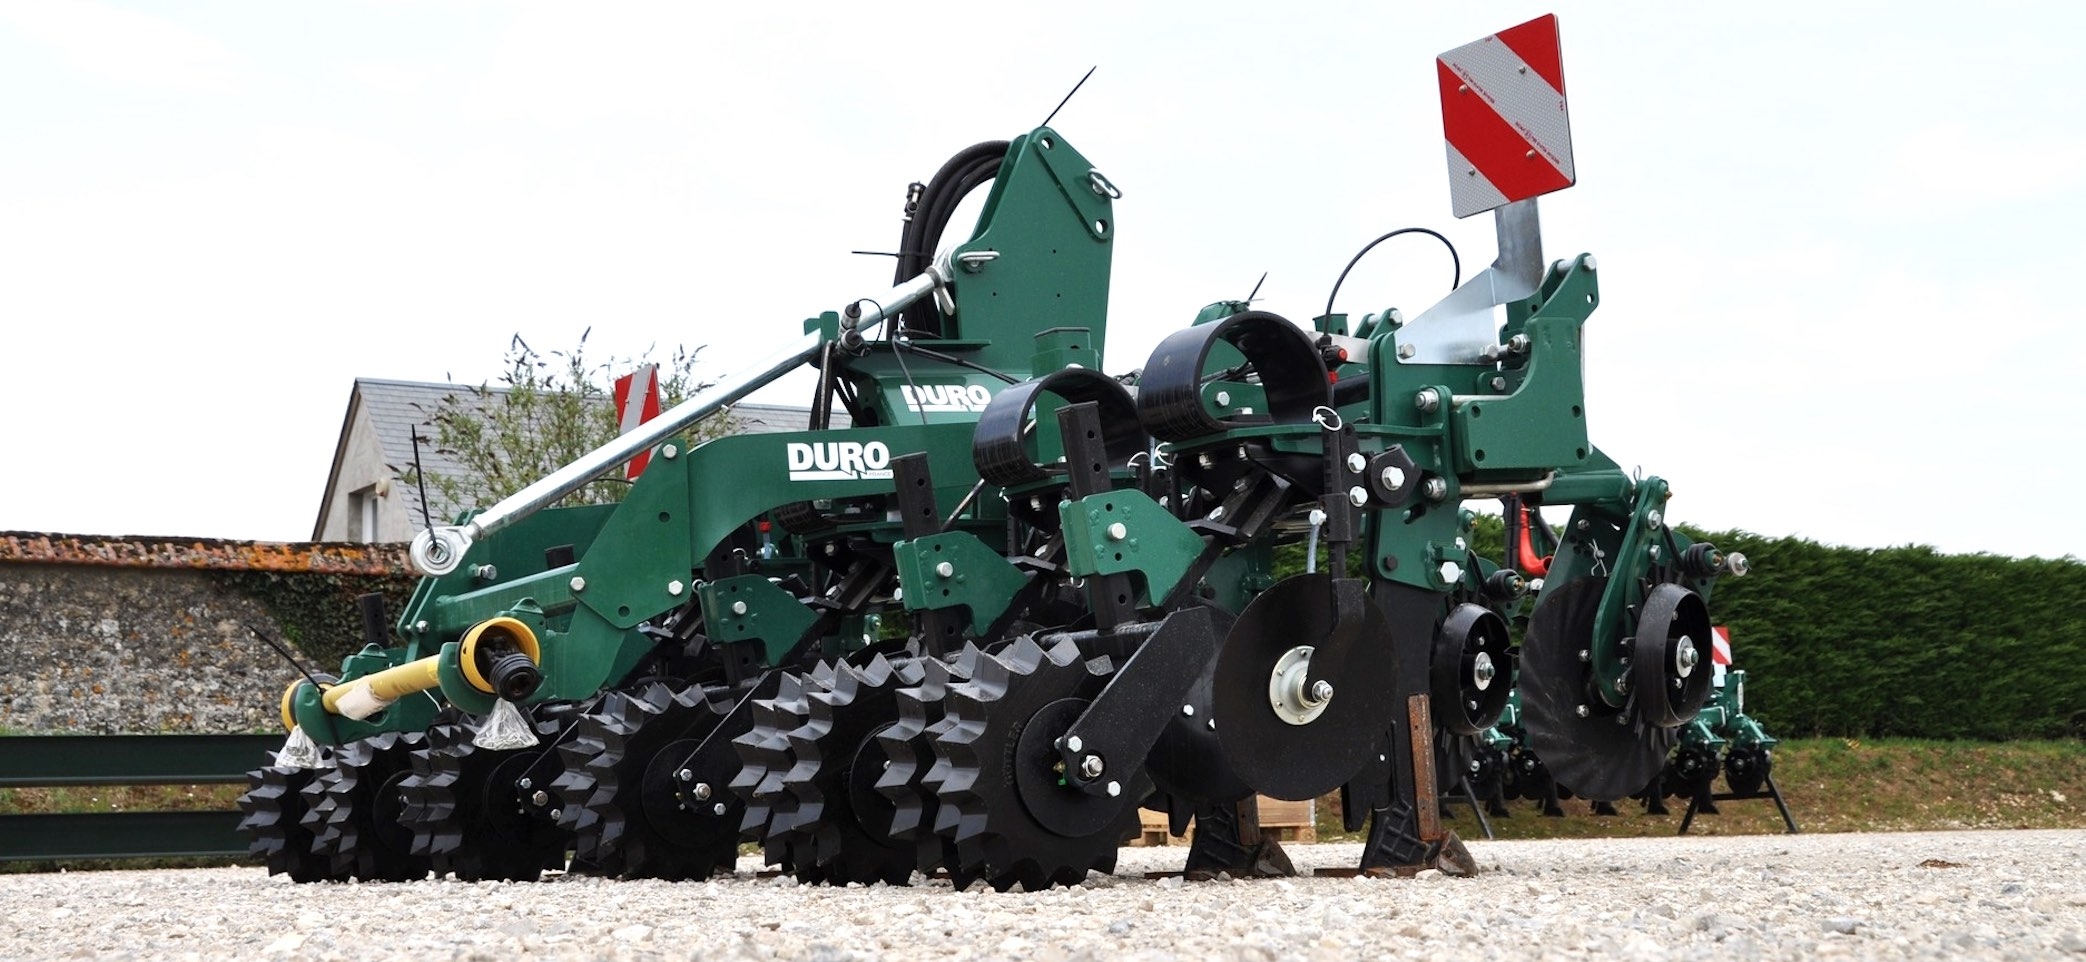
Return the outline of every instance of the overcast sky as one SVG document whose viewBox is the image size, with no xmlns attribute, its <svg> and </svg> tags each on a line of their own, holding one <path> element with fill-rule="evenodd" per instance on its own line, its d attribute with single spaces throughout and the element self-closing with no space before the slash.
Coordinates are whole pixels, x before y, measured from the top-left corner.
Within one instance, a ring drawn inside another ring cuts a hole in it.
<svg viewBox="0 0 2086 962">
<path fill-rule="evenodd" d="M 1301 321 L 1317 313 L 1346 258 L 1379 232 L 1414 224 L 1449 232 L 1471 273 L 1495 253 L 1490 217 L 1451 218 L 1433 56 L 1546 11 L 1560 14 L 1579 185 L 1541 201 L 1547 255 L 1597 254 L 1604 302 L 1589 323 L 1588 414 L 1594 441 L 1621 463 L 1673 481 L 1675 519 L 1846 544 L 2057 556 L 2080 551 L 2086 515 L 2068 503 L 2086 476 L 2086 344 L 2078 288 L 2086 256 L 2086 85 L 2076 53 L 2086 8 L 2064 3 L 1436 4 L 1393 3 L 991 4 L 66 3 L 0 2 L 0 529 L 296 540 L 309 536 L 354 377 L 483 382 L 516 332 L 542 347 L 570 346 L 588 326 L 602 355 L 702 344 L 713 375 L 781 347 L 806 316 L 888 288 L 890 262 L 847 253 L 895 246 L 902 190 L 968 143 L 1024 133 L 1090 65 L 1101 68 L 1053 124 L 1120 187 L 1107 369 L 1127 371 L 1206 302 L 1243 296 L 1266 270 L 1261 306 Z M 1365 259 L 1340 295 L 1341 310 L 1419 312 L 1446 292 L 1449 266 L 1432 241 L 1400 238 Z M 805 403 L 797 387 L 761 399 Z"/>
</svg>

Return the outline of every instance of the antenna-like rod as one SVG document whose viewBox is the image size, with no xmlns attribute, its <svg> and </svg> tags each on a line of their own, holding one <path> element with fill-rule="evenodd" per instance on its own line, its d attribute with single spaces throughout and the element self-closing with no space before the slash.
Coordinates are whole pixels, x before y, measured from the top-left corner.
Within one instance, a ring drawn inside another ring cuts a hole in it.
<svg viewBox="0 0 2086 962">
<path fill-rule="evenodd" d="M 1098 69 L 1098 64 L 1088 70 L 1045 119 L 1039 126 L 1048 126 L 1057 113 L 1063 108 L 1092 74 Z"/>
</svg>

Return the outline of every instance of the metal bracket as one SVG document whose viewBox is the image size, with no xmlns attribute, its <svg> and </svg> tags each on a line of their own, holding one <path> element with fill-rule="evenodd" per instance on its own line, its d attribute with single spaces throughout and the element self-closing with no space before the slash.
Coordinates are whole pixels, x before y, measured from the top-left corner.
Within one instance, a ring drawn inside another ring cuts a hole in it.
<svg viewBox="0 0 2086 962">
<path fill-rule="evenodd" d="M 1530 198 L 1494 210 L 1499 252 L 1493 264 L 1398 330 L 1396 358 L 1402 364 L 1489 364 L 1486 349 L 1496 349 L 1500 339 L 1493 308 L 1523 300 L 1538 291 L 1545 269 L 1536 199 Z"/>
<path fill-rule="evenodd" d="M 1184 698 L 1207 667 L 1214 663 L 1224 634 L 1217 623 L 1219 612 L 1205 607 L 1190 607 L 1170 613 L 1151 636 L 1136 648 L 1104 689 L 1056 743 L 1068 784 L 1092 795 L 1108 795 L 1107 784 L 1122 777 L 1109 775 L 1109 764 L 1121 769 L 1141 765 L 1167 724 L 1179 713 Z M 1102 759 L 1102 765 L 1087 761 L 1091 758 Z"/>
</svg>

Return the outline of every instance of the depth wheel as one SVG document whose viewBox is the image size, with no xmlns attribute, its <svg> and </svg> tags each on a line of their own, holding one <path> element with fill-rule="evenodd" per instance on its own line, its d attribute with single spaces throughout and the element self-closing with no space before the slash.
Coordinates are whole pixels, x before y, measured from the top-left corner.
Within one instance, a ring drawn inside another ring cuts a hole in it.
<svg viewBox="0 0 2086 962">
<path fill-rule="evenodd" d="M 430 729 L 427 745 L 411 754 L 412 774 L 400 784 L 406 799 L 400 822 L 413 834 L 412 852 L 429 857 L 436 878 L 451 874 L 463 881 L 499 880 L 536 881 L 544 870 L 563 869 L 571 835 L 547 816 L 555 803 L 531 805 L 525 797 L 534 791 L 520 789 L 517 782 L 552 749 L 543 746 L 507 751 L 489 751 L 473 744 L 474 732 L 465 724 L 449 724 Z M 555 719 L 533 719 L 532 724 L 546 745 L 555 740 L 560 728 Z M 542 776 L 549 782 L 556 769 Z"/>
<path fill-rule="evenodd" d="M 941 800 L 936 829 L 953 844 L 952 876 L 983 879 L 1002 892 L 1018 885 L 1029 891 L 1082 882 L 1090 871 L 1112 872 L 1119 844 L 1138 830 L 1137 805 L 1151 787 L 1138 759 L 1111 759 L 1103 776 L 1120 786 L 1114 794 L 1092 795 L 1068 785 L 1058 770 L 1055 743 L 1100 692 L 1112 670 L 1106 659 L 1085 660 L 1074 642 L 1062 641 L 1047 650 L 1025 635 L 1002 652 L 982 659 L 970 681 L 951 685 L 944 704 L 948 728 L 934 739 L 938 762 L 926 780 Z"/>
<path fill-rule="evenodd" d="M 724 712 L 708 701 L 699 685 L 678 691 L 664 683 L 653 683 L 635 692 L 610 694 L 578 721 L 579 729 L 559 747 L 567 770 L 557 783 L 565 801 L 559 825 L 574 833 L 575 861 L 587 863 L 588 871 L 619 878 L 699 879 L 732 868 L 736 860 L 736 811 L 718 785 L 710 789 L 711 807 L 689 808 L 675 789 L 685 753 L 674 746 L 690 749 L 723 718 Z M 690 792 L 701 782 L 685 782 Z"/>
<path fill-rule="evenodd" d="M 1749 796 L 1759 794 L 1764 788 L 1772 770 L 1772 755 L 1769 750 L 1756 747 L 1733 747 L 1726 754 L 1723 767 L 1727 783 L 1734 794 Z"/>
<path fill-rule="evenodd" d="M 300 790 L 306 811 L 300 823 L 313 835 L 313 852 L 329 859 L 332 876 L 368 881 L 408 881 L 427 877 L 431 860 L 412 851 L 412 834 L 398 821 L 403 808 L 402 783 L 411 773 L 411 753 L 427 744 L 425 732 L 385 732 L 343 747 L 335 752 L 336 766 L 317 775 Z"/>
<path fill-rule="evenodd" d="M 250 838 L 249 854 L 266 862 L 270 875 L 287 874 L 294 882 L 303 883 L 343 879 L 332 871 L 331 859 L 313 852 L 313 832 L 300 822 L 307 811 L 301 789 L 313 780 L 318 772 L 307 769 L 270 766 L 248 772 L 249 791 L 239 798 L 238 805 L 244 816 L 237 827 Z"/>
</svg>

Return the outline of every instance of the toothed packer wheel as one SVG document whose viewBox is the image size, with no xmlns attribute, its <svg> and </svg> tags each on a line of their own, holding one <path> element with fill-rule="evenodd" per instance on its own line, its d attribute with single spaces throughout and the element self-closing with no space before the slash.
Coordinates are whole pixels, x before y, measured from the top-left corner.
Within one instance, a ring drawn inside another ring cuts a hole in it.
<svg viewBox="0 0 2086 962">
<path fill-rule="evenodd" d="M 411 772 L 411 754 L 427 743 L 425 732 L 386 733 L 345 745 L 335 752 L 336 767 L 319 773 L 300 792 L 307 809 L 300 823 L 313 834 L 313 852 L 329 859 L 333 877 L 370 881 L 407 881 L 423 878 L 431 871 L 428 857 L 412 853 L 412 834 L 398 821 L 403 805 L 401 785 Z"/>
<path fill-rule="evenodd" d="M 665 683 L 652 683 L 634 692 L 611 693 L 580 719 L 578 730 L 561 747 L 567 772 L 556 783 L 565 801 L 558 824 L 574 834 L 575 862 L 585 862 L 589 872 L 620 878 L 698 879 L 732 868 L 737 854 L 736 809 L 714 786 L 708 794 L 717 801 L 689 807 L 675 777 L 687 755 L 725 716 L 698 685 L 677 691 Z"/>
<path fill-rule="evenodd" d="M 945 717 L 945 701 L 949 684 L 969 680 L 984 652 L 969 642 L 949 661 L 923 661 L 921 682 L 896 692 L 897 719 L 875 735 L 888 764 L 874 786 L 891 803 L 891 836 L 913 845 L 916 869 L 928 875 L 946 867 L 954 855 L 945 838 L 933 831 L 941 801 L 928 781 L 937 763 L 933 746 L 935 739 L 949 728 L 950 720 Z M 973 877 L 951 874 L 958 889 L 967 888 Z"/>
<path fill-rule="evenodd" d="M 908 884 L 916 862 L 915 847 L 890 835 L 896 807 L 875 786 L 891 762 L 876 734 L 896 725 L 898 689 L 921 682 L 926 671 L 911 660 L 891 661 L 877 654 L 861 667 L 838 665 L 832 689 L 809 692 L 807 720 L 788 734 L 794 764 L 782 784 L 795 799 L 796 817 L 789 830 L 800 877 L 810 875 L 830 884 L 863 883 Z"/>
<path fill-rule="evenodd" d="M 797 800 L 784 784 L 796 762 L 788 734 L 806 722 L 810 713 L 808 691 L 828 689 L 833 681 L 832 666 L 820 663 L 810 675 L 784 671 L 772 672 L 764 686 L 772 686 L 765 696 L 757 692 L 750 706 L 748 729 L 732 740 L 741 764 L 729 787 L 743 806 L 741 834 L 762 843 L 764 860 L 807 881 L 815 881 L 809 850 L 802 850 L 791 830 L 797 821 Z"/>
<path fill-rule="evenodd" d="M 936 829 L 953 842 L 952 874 L 982 878 L 1001 892 L 1018 885 L 1031 892 L 1054 884 L 1077 885 L 1092 871 L 1112 872 L 1119 844 L 1139 830 L 1138 803 L 1151 789 L 1139 759 L 1108 759 L 1104 777 L 1120 786 L 1117 792 L 1093 796 L 1069 785 L 1058 770 L 1055 743 L 1100 692 L 1113 670 L 1106 659 L 1085 660 L 1073 642 L 1061 641 L 1047 650 L 1025 635 L 1001 652 L 981 660 L 971 681 L 952 685 L 944 704 L 951 725 L 935 741 L 938 762 L 928 781 L 941 800 Z"/>
<path fill-rule="evenodd" d="M 345 877 L 333 873 L 330 859 L 312 851 L 313 834 L 301 821 L 306 811 L 301 789 L 318 775 L 316 770 L 271 766 L 248 772 L 249 789 L 237 802 L 244 815 L 238 828 L 250 838 L 249 854 L 266 862 L 270 875 L 285 874 L 298 883 L 337 880 Z"/>
<path fill-rule="evenodd" d="M 473 745 L 474 732 L 468 724 L 445 724 L 428 731 L 428 745 L 412 753 L 412 773 L 400 786 L 407 800 L 400 821 L 413 835 L 412 852 L 429 857 L 436 878 L 451 874 L 463 881 L 499 880 L 536 881 L 544 870 L 563 869 L 571 835 L 552 821 L 548 813 L 555 804 L 544 791 L 542 805 L 534 804 L 531 797 L 543 790 L 519 785 L 532 766 L 548 787 L 557 769 L 537 765 L 547 753 L 555 763 L 553 744 L 561 727 L 555 718 L 536 718 L 531 721 L 542 744 L 533 748 L 495 752 Z"/>
</svg>

